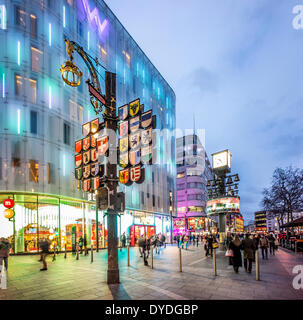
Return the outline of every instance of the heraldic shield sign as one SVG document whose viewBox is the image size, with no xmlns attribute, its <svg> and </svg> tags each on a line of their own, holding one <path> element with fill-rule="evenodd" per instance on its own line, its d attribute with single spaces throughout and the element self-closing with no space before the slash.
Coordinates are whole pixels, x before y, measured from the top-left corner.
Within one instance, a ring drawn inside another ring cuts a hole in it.
<svg viewBox="0 0 303 320">
<path fill-rule="evenodd" d="M 147 129 L 141 131 L 141 141 L 142 145 L 146 145 L 151 144 L 152 140 L 152 129 L 151 127 Z"/>
<path fill-rule="evenodd" d="M 90 143 L 92 148 L 95 148 L 96 146 L 96 139 L 95 135 L 91 135 L 90 137 L 91 139 Z"/>
<path fill-rule="evenodd" d="M 123 120 L 122 121 L 126 119 L 128 116 L 128 108 L 129 108 L 128 104 L 123 105 L 125 106 L 121 106 L 118 110 L 118 111 L 119 120 Z"/>
<path fill-rule="evenodd" d="M 124 136 L 128 135 L 128 121 L 126 120 L 127 121 L 123 121 L 119 123 L 119 133 L 120 137 L 124 137 Z"/>
<path fill-rule="evenodd" d="M 91 152 L 91 161 L 93 162 L 97 161 L 98 157 L 97 150 L 98 149 L 94 148 L 90 150 Z"/>
<path fill-rule="evenodd" d="M 104 155 L 107 151 L 109 146 L 108 141 L 108 136 L 104 136 L 98 139 L 97 140 L 97 149 L 98 155 Z"/>
<path fill-rule="evenodd" d="M 136 116 L 139 112 L 140 110 L 140 99 L 137 99 L 129 103 L 129 115 L 132 117 Z"/>
<path fill-rule="evenodd" d="M 147 128 L 151 126 L 152 122 L 152 110 L 150 110 L 146 112 L 141 115 L 141 127 L 143 128 Z"/>
<path fill-rule="evenodd" d="M 124 168 L 128 166 L 129 162 L 129 153 L 127 152 L 123 153 L 124 154 L 120 153 L 119 156 L 119 163 L 120 167 L 123 167 Z"/>
<path fill-rule="evenodd" d="M 137 149 L 132 151 L 132 149 L 129 153 L 129 157 L 130 163 L 132 165 L 138 165 L 140 162 L 140 148 Z"/>
<path fill-rule="evenodd" d="M 82 135 L 85 137 L 89 134 L 91 129 L 90 130 L 91 126 L 91 122 L 88 122 L 82 125 Z"/>
<path fill-rule="evenodd" d="M 75 142 L 75 153 L 80 153 L 82 150 L 82 139 Z"/>
<path fill-rule="evenodd" d="M 90 122 L 91 124 L 90 131 L 92 134 L 96 133 L 99 129 L 99 118 L 97 118 L 95 119 Z"/>
<path fill-rule="evenodd" d="M 131 182 L 129 178 L 129 169 L 123 169 L 125 170 L 120 170 L 119 175 L 120 179 L 120 183 L 126 185 L 127 185 L 131 184 Z"/>
<path fill-rule="evenodd" d="M 127 151 L 128 151 L 128 137 L 123 138 L 119 139 L 119 149 L 121 153 L 123 153 Z"/>
<path fill-rule="evenodd" d="M 91 187 L 91 179 L 85 179 L 83 182 L 83 189 L 85 192 L 89 192 Z"/>
<path fill-rule="evenodd" d="M 81 180 L 82 178 L 82 167 L 78 168 L 76 168 L 75 171 L 75 177 L 77 180 Z"/>
<path fill-rule="evenodd" d="M 131 149 L 135 149 L 135 148 L 139 147 L 140 139 L 140 132 L 136 132 L 138 133 L 131 134 L 129 137 L 129 145 Z"/>
<path fill-rule="evenodd" d="M 84 138 L 83 141 L 83 150 L 86 151 L 90 148 L 90 141 L 91 139 L 89 135 L 88 137 Z"/>
<path fill-rule="evenodd" d="M 85 165 L 89 163 L 90 161 L 90 150 L 83 153 L 83 164 L 85 164 Z"/>
<path fill-rule="evenodd" d="M 85 167 L 84 165 L 83 172 L 83 176 L 85 179 L 89 177 L 90 177 L 91 172 L 90 165 L 86 165 Z"/>
<path fill-rule="evenodd" d="M 145 177 L 145 172 L 144 168 L 141 168 L 141 165 L 139 165 L 130 168 L 130 180 L 139 184 L 143 182 Z"/>
<path fill-rule="evenodd" d="M 137 117 L 131 118 L 129 121 L 129 127 L 131 132 L 134 132 L 138 130 L 140 126 L 140 118 L 138 115 Z"/>
<path fill-rule="evenodd" d="M 80 155 L 76 155 L 75 158 L 75 167 L 77 167 L 81 166 L 82 162 L 82 154 L 78 154 Z"/>
</svg>

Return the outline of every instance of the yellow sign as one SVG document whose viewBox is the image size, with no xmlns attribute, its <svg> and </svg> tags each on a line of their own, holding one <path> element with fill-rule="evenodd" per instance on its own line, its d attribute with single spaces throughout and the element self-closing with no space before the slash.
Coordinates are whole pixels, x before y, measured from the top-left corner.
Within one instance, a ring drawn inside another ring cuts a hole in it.
<svg viewBox="0 0 303 320">
<path fill-rule="evenodd" d="M 9 219 L 14 217 L 15 213 L 14 214 L 14 210 L 10 209 L 6 209 L 4 212 L 4 214 L 5 218 Z"/>
</svg>

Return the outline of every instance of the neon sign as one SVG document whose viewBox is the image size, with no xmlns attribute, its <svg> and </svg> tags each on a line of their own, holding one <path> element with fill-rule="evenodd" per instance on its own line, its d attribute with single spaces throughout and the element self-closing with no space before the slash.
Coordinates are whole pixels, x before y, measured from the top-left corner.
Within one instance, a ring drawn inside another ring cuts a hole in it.
<svg viewBox="0 0 303 320">
<path fill-rule="evenodd" d="M 98 10 L 96 7 L 91 11 L 89 5 L 88 0 L 82 0 L 82 3 L 87 17 L 90 24 L 95 23 L 96 26 L 100 37 L 102 33 L 103 33 L 108 23 L 108 22 L 105 18 L 103 22 L 101 22 L 101 21 Z"/>
</svg>

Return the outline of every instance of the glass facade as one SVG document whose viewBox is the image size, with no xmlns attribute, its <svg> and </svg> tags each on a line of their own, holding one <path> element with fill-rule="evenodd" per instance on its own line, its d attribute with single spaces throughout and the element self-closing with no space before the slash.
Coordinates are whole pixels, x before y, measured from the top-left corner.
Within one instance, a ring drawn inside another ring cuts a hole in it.
<svg viewBox="0 0 303 320">
<path fill-rule="evenodd" d="M 11 222 L 4 220 L 2 206 L 0 211 L 2 226 L 0 236 L 14 237 L 16 252 L 35 252 L 37 248 L 37 240 L 43 233 L 56 239 L 58 247 L 62 249 L 63 244 L 70 248 L 73 235 L 87 234 L 90 242 L 98 236 L 100 246 L 106 246 L 106 221 L 103 221 L 103 214 L 99 213 L 98 234 L 96 234 L 96 212 L 93 201 L 89 200 L 89 195 L 78 190 L 74 174 L 74 141 L 82 139 L 81 124 L 96 118 L 90 100 L 85 80 L 89 78 L 88 70 L 79 57 L 75 56 L 75 61 L 83 73 L 82 83 L 77 89 L 69 87 L 62 82 L 59 68 L 67 59 L 64 38 L 76 41 L 93 57 L 97 57 L 100 63 L 108 70 L 117 74 L 117 103 L 118 107 L 139 97 L 146 110 L 152 109 L 157 118 L 157 129 L 167 129 L 166 135 L 157 137 L 158 155 L 158 164 L 145 167 L 145 182 L 141 185 L 134 184 L 129 187 L 120 187 L 126 194 L 126 211 L 121 220 L 121 230 L 128 230 L 127 223 L 134 217 L 128 211 L 161 216 L 171 222 L 170 202 L 170 191 L 175 197 L 175 138 L 173 134 L 175 127 L 175 95 L 172 89 L 103 1 L 83 0 L 69 0 L 47 1 L 43 0 L 21 1 L 0 0 L 0 106 L 1 110 L 0 117 L 0 194 L 3 199 L 8 195 L 16 199 L 16 220 L 14 228 Z M 98 70 L 100 74 L 101 86 L 104 93 L 105 69 L 100 66 Z M 154 232 L 161 232 L 168 228 L 164 227 Z"/>
</svg>

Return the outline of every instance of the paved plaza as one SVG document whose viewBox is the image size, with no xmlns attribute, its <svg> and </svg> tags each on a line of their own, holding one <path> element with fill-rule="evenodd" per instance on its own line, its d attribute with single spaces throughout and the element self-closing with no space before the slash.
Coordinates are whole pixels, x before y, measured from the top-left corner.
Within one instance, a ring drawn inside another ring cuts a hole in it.
<svg viewBox="0 0 303 320">
<path fill-rule="evenodd" d="M 292 271 L 295 265 L 303 265 L 303 255 L 281 249 L 267 260 L 260 259 L 261 281 L 256 281 L 254 263 L 252 274 L 245 273 L 244 268 L 240 268 L 239 274 L 235 274 L 227 259 L 224 255 L 224 251 L 217 251 L 217 277 L 213 275 L 212 257 L 206 258 L 203 247 L 189 247 L 188 251 L 182 250 L 182 256 L 183 272 L 179 272 L 179 263 L 178 248 L 174 246 L 167 246 L 160 254 L 154 255 L 154 268 L 144 265 L 137 248 L 130 248 L 130 267 L 127 266 L 127 249 L 119 250 L 120 284 L 108 286 L 106 282 L 107 258 L 107 250 L 102 250 L 94 254 L 94 260 L 92 264 L 90 256 L 81 255 L 78 261 L 73 253 L 68 253 L 66 260 L 63 253 L 57 255 L 56 260 L 52 262 L 52 255 L 47 258 L 49 269 L 40 273 L 41 262 L 38 262 L 39 256 L 11 256 L 9 260 L 9 268 L 7 276 L 7 289 L 0 289 L 0 300 L 80 300 L 110 300 L 114 299 L 123 300 L 135 299 L 154 300 L 168 299 L 173 300 L 186 300 L 196 299 L 200 300 L 227 299 L 303 299 L 303 289 L 295 290 L 292 285 L 292 281 L 295 275 Z"/>
</svg>

